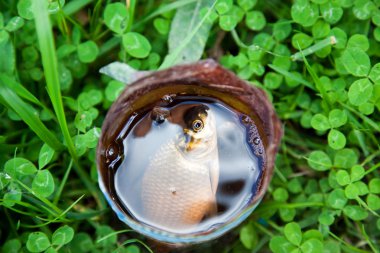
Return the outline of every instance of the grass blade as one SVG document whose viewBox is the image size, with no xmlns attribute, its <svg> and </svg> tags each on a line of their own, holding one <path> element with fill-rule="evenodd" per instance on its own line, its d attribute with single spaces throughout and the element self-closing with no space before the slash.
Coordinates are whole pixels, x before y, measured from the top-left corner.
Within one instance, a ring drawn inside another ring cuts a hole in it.
<svg viewBox="0 0 380 253">
<path fill-rule="evenodd" d="M 23 224 L 23 227 L 34 228 L 36 228 L 49 225 L 49 224 L 57 222 L 68 222 L 71 220 L 65 220 L 60 218 L 64 218 L 69 211 L 85 196 L 83 195 L 76 200 L 67 208 L 63 211 L 57 216 L 53 219 L 51 219 L 45 222 L 46 223 L 42 223 L 35 225 Z"/>
<path fill-rule="evenodd" d="M 87 5 L 89 4 L 94 0 L 74 0 L 69 2 L 63 7 L 63 11 L 65 15 L 69 16 L 79 11 Z"/>
<path fill-rule="evenodd" d="M 0 74 L 0 78 L 3 82 L 3 84 L 7 85 L 11 90 L 15 91 L 17 95 L 24 99 L 37 105 L 44 109 L 55 119 L 55 116 L 53 112 L 43 104 L 30 92 L 21 84 L 17 82 L 13 79 L 6 75 L 2 74 Z"/>
<path fill-rule="evenodd" d="M 133 30 L 137 29 L 148 21 L 160 15 L 176 9 L 189 4 L 196 2 L 198 0 L 179 0 L 181 1 L 176 1 L 165 5 L 159 8 L 144 18 L 140 20 L 133 24 L 132 25 L 131 29 Z M 104 55 L 116 47 L 121 44 L 121 38 L 119 37 L 113 37 L 107 41 L 100 47 L 99 56 L 100 57 Z M 66 5 L 64 9 L 68 6 L 71 2 Z M 76 0 L 79 1 L 81 0 Z"/>
<path fill-rule="evenodd" d="M 276 66 L 271 64 L 268 64 L 268 66 L 272 69 L 285 77 L 287 77 L 300 83 L 313 90 L 315 90 L 315 87 L 309 82 L 302 78 L 300 78 L 293 74 L 288 71 L 287 71 Z"/>
<path fill-rule="evenodd" d="M 325 47 L 330 46 L 336 44 L 337 41 L 335 37 L 334 36 L 330 36 L 325 39 L 302 51 L 296 53 L 291 56 L 291 58 L 293 61 L 302 60 L 304 55 L 305 57 L 312 54 L 317 51 Z"/>
<path fill-rule="evenodd" d="M 53 214 L 57 217 L 58 215 L 62 213 L 62 212 L 57 206 L 52 203 L 46 198 L 37 194 L 29 187 L 19 180 L 17 179 L 13 179 L 13 180 L 28 192 L 33 196 L 37 198 L 40 201 L 54 212 Z"/>
<path fill-rule="evenodd" d="M 102 208 L 106 206 L 105 201 L 97 187 L 92 182 L 88 175 L 81 167 L 78 161 L 78 158 L 74 144 L 69 132 L 65 115 L 60 87 L 57 58 L 55 49 L 51 23 L 49 17 L 47 2 L 44 0 L 35 0 L 33 3 L 33 12 L 35 17 L 35 21 L 40 50 L 41 50 L 42 62 L 49 96 L 52 103 L 62 132 L 69 152 L 75 163 L 75 169 L 79 176 Z"/>
<path fill-rule="evenodd" d="M 327 93 L 324 86 L 316 73 L 312 67 L 311 67 L 306 58 L 305 55 L 302 54 L 303 59 L 304 62 L 307 69 L 307 70 L 312 78 L 318 91 L 319 91 L 322 97 L 326 102 L 327 106 L 327 110 L 329 111 L 331 107 L 331 102 Z M 302 51 L 300 52 L 302 53 Z"/>
<path fill-rule="evenodd" d="M 15 72 L 16 64 L 16 59 L 15 48 L 11 40 L 9 40 L 6 42 L 0 43 L 0 56 L 1 54 L 0 61 L 0 72 L 9 74 L 13 74 Z"/>
<path fill-rule="evenodd" d="M 44 105 L 31 93 L 26 89 L 25 90 L 24 86 L 18 83 L 8 76 L 3 74 L 0 74 L 0 79 L 4 85 L 5 85 L 17 93 L 17 95 L 18 95 L 24 99 L 28 100 L 28 101 L 33 103 L 42 107 L 44 107 Z"/>
<path fill-rule="evenodd" d="M 199 30 L 206 21 L 214 8 L 215 7 L 216 1 L 212 4 L 212 5 L 208 10 L 206 14 L 194 29 L 191 31 L 189 33 L 178 47 L 172 52 L 167 55 L 164 60 L 162 64 L 159 68 L 160 70 L 163 69 L 167 68 L 174 65 L 174 64 L 178 63 L 178 59 L 181 53 L 188 45 L 196 35 Z"/>
<path fill-rule="evenodd" d="M 179 1 L 175 1 L 171 3 L 165 5 L 159 8 L 144 18 L 134 24 L 133 27 L 138 27 L 148 21 L 160 15 L 176 9 L 189 4 L 196 2 L 198 0 L 181 0 Z"/>
<path fill-rule="evenodd" d="M 340 103 L 343 107 L 350 111 L 360 118 L 367 124 L 373 128 L 376 132 L 380 132 L 380 128 L 379 124 L 378 124 L 374 121 L 368 117 L 362 114 L 350 106 L 343 103 Z"/>
<path fill-rule="evenodd" d="M 48 93 L 52 103 L 55 112 L 68 149 L 75 161 L 77 157 L 73 142 L 70 135 L 67 124 L 63 106 L 60 88 L 57 59 L 49 16 L 47 6 L 47 2 L 43 0 L 33 1 L 33 9 L 38 39 L 42 57 L 42 61 L 47 85 Z"/>
<path fill-rule="evenodd" d="M 64 146 L 48 128 L 44 125 L 30 105 L 24 102 L 14 91 L 9 88 L 3 83 L 3 79 L 0 78 L 0 101 L 7 107 L 11 109 L 16 112 L 23 121 L 30 127 L 33 132 L 35 132 L 38 137 L 46 143 L 52 148 L 57 151 L 61 150 Z"/>
<path fill-rule="evenodd" d="M 64 176 L 60 184 L 58 189 L 55 194 L 55 196 L 53 202 L 56 206 L 57 205 L 63 191 L 63 189 L 66 183 L 72 167 L 73 163 L 73 159 L 71 159 L 68 167 L 65 172 Z"/>
<path fill-rule="evenodd" d="M 204 8 L 209 8 L 212 4 L 212 0 L 202 0 L 195 3 L 188 5 L 182 7 L 177 10 L 171 25 L 168 41 L 169 54 L 173 53 L 183 43 L 185 35 L 182 31 L 192 31 L 195 27 L 201 20 L 201 16 L 200 11 Z M 183 63 L 187 63 L 194 62 L 200 59 L 203 53 L 206 42 L 207 41 L 212 24 L 211 22 L 204 22 L 199 28 L 196 34 L 192 38 L 189 42 L 187 46 L 183 49 L 177 57 L 177 62 Z"/>
</svg>

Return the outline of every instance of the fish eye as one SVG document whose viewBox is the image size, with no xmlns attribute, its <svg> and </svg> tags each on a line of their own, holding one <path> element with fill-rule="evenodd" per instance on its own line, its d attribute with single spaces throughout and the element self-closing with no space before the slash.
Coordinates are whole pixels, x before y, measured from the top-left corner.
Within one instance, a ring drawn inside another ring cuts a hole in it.
<svg viewBox="0 0 380 253">
<path fill-rule="evenodd" d="M 194 120 L 192 124 L 192 127 L 193 131 L 198 132 L 202 130 L 204 126 L 203 122 L 200 120 Z"/>
</svg>

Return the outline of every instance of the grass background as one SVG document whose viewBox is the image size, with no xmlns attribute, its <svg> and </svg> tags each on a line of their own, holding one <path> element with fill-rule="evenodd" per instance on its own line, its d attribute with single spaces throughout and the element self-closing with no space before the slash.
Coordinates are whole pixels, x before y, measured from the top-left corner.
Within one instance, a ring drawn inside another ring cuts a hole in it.
<svg viewBox="0 0 380 253">
<path fill-rule="evenodd" d="M 218 242 L 195 247 L 187 251 L 203 252 L 378 252 L 380 240 L 379 122 L 380 98 L 380 0 L 358 0 L 237 1 L 227 0 L 134 1 L 80 0 L 52 1 L 38 0 L 0 1 L 0 250 L 5 252 L 151 252 L 149 241 L 118 222 L 98 189 L 95 152 L 101 126 L 107 110 L 126 84 L 99 73 L 100 68 L 114 61 L 120 61 L 132 66 L 131 77 L 143 70 L 155 70 L 205 58 L 213 58 L 242 78 L 266 91 L 284 125 L 285 134 L 277 159 L 274 177 L 264 200 L 247 221 Z M 133 78 L 125 77 L 127 84 Z"/>
</svg>

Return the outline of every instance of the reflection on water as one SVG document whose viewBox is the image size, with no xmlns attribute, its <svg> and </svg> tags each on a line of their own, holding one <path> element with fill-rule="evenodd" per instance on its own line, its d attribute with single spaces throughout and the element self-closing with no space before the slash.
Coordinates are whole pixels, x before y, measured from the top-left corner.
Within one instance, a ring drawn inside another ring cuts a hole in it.
<svg viewBox="0 0 380 253">
<path fill-rule="evenodd" d="M 261 177 L 265 159 L 261 140 L 253 121 L 245 116 L 240 114 L 218 101 L 210 98 L 177 96 L 173 97 L 168 96 L 161 103 L 148 112 L 136 118 L 122 138 L 120 146 L 123 159 L 117 163 L 113 177 L 114 183 L 114 191 L 119 202 L 129 214 L 137 220 L 151 226 L 165 231 L 183 234 L 188 233 L 196 233 L 209 231 L 227 222 L 234 217 L 252 200 Z"/>
</svg>

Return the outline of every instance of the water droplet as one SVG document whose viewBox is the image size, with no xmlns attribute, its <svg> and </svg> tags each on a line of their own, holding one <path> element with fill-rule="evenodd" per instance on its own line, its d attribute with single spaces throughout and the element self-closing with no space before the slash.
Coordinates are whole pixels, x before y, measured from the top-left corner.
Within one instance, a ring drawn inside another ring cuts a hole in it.
<svg viewBox="0 0 380 253">
<path fill-rule="evenodd" d="M 117 158 L 118 154 L 118 147 L 117 149 L 116 145 L 111 144 L 111 146 L 110 144 L 106 151 L 106 156 L 108 164 L 109 163 Z"/>
<path fill-rule="evenodd" d="M 157 123 L 160 124 L 164 122 L 165 120 L 170 114 L 169 110 L 166 109 L 161 107 L 154 107 L 152 110 L 151 115 L 151 119 Z"/>
<path fill-rule="evenodd" d="M 112 156 L 114 154 L 114 150 L 111 146 L 110 149 L 109 149 L 107 154 L 108 156 Z"/>
<path fill-rule="evenodd" d="M 255 145 L 259 145 L 260 143 L 260 138 L 256 137 L 254 139 L 253 137 L 253 142 Z"/>
<path fill-rule="evenodd" d="M 242 122 L 245 124 L 249 124 L 251 120 L 250 119 L 247 115 L 243 115 L 241 118 Z"/>
<path fill-rule="evenodd" d="M 174 96 L 175 98 L 175 94 L 170 94 L 172 95 L 164 95 L 161 99 L 162 101 L 168 104 L 172 103 L 173 101 Z"/>
</svg>

